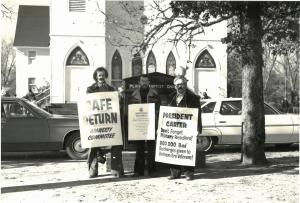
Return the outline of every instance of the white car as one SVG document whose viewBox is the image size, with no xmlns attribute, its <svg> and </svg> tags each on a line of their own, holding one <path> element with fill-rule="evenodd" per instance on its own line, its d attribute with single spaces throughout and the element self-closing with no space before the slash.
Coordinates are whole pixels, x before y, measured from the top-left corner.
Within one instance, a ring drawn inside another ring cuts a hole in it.
<svg viewBox="0 0 300 203">
<path fill-rule="evenodd" d="M 208 152 L 212 151 L 215 145 L 219 144 L 223 145 L 232 144 L 241 144 L 241 126 L 242 122 L 241 118 L 242 106 L 242 98 L 224 98 L 219 100 L 210 99 L 201 101 L 202 114 L 202 134 L 198 137 L 197 148 Z M 288 145 L 299 142 L 299 115 L 287 114 L 283 114 L 277 109 L 265 103 L 265 132 L 266 136 L 265 143 L 269 144 Z"/>
</svg>

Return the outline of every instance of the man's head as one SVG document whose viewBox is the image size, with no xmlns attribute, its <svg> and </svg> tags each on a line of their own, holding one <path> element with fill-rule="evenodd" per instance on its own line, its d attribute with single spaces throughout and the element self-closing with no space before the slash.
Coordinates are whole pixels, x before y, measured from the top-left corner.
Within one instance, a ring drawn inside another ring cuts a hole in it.
<svg viewBox="0 0 300 203">
<path fill-rule="evenodd" d="M 176 76 L 174 79 L 173 84 L 174 82 L 175 88 L 178 94 L 185 94 L 187 87 L 187 79 L 185 77 L 181 76 Z"/>
<path fill-rule="evenodd" d="M 140 83 L 140 88 L 143 89 L 147 89 L 149 87 L 150 83 L 148 76 L 149 75 L 144 74 L 140 76 L 139 85 Z"/>
<path fill-rule="evenodd" d="M 103 67 L 99 67 L 94 71 L 93 76 L 93 78 L 96 82 L 102 84 L 103 82 L 104 84 L 107 77 L 108 77 L 108 73 L 106 69 Z"/>
</svg>

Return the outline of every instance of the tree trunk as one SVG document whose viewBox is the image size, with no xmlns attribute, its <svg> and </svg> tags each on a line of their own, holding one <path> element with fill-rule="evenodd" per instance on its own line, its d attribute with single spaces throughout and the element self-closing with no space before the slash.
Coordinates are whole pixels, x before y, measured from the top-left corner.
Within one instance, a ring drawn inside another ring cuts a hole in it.
<svg viewBox="0 0 300 203">
<path fill-rule="evenodd" d="M 264 150 L 265 138 L 264 102 L 263 93 L 263 84 L 262 67 L 263 67 L 261 38 L 262 34 L 262 28 L 260 16 L 260 6 L 259 2 L 249 2 L 245 4 L 245 12 L 241 19 L 241 23 L 242 32 L 245 33 L 245 45 L 242 50 L 243 54 L 242 56 L 243 60 L 243 72 L 242 76 L 243 78 L 242 93 L 243 101 L 242 112 L 244 125 L 243 132 L 244 133 L 242 151 L 243 149 L 243 164 L 252 165 L 256 165 L 265 164 L 267 161 Z"/>
</svg>

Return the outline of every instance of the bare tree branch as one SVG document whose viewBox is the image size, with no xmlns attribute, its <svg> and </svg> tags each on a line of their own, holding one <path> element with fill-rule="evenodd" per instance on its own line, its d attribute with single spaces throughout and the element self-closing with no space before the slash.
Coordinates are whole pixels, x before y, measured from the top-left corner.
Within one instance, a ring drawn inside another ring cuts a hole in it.
<svg viewBox="0 0 300 203">
<path fill-rule="evenodd" d="M 15 13 L 12 8 L 13 7 L 9 7 L 3 3 L 1 3 L 1 8 L 2 18 L 12 19 L 12 18 Z"/>
</svg>

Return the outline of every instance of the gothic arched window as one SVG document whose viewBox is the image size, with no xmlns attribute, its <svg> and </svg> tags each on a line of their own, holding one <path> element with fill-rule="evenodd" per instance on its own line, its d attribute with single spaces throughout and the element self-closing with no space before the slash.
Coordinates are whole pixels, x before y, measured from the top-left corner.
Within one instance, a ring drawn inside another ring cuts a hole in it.
<svg viewBox="0 0 300 203">
<path fill-rule="evenodd" d="M 215 62 L 213 58 L 207 50 L 204 50 L 199 56 L 197 59 L 196 63 L 195 68 L 216 68 Z"/>
<path fill-rule="evenodd" d="M 87 66 L 89 65 L 89 61 L 86 55 L 82 49 L 79 46 L 75 48 L 70 54 L 67 60 L 67 64 L 66 65 L 83 66 Z"/>
<path fill-rule="evenodd" d="M 171 50 L 167 58 L 166 65 L 166 74 L 174 76 L 175 74 L 176 64 L 176 60 L 172 52 Z"/>
<path fill-rule="evenodd" d="M 132 76 L 138 76 L 142 74 L 142 59 L 139 53 L 135 54 L 132 60 Z"/>
<path fill-rule="evenodd" d="M 116 50 L 112 58 L 112 77 L 111 84 L 116 87 L 120 87 L 122 82 L 122 60 L 120 54 L 118 50 Z"/>
<path fill-rule="evenodd" d="M 154 55 L 152 51 L 150 51 L 148 55 L 146 66 L 147 72 L 148 73 L 156 72 L 156 60 Z"/>
</svg>

